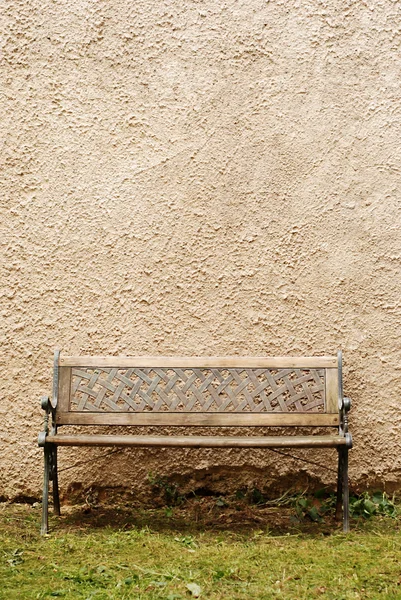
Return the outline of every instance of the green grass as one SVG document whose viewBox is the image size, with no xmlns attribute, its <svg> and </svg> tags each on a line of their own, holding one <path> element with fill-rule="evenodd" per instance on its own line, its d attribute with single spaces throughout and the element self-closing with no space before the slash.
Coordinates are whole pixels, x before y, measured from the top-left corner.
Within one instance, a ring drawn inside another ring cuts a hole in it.
<svg viewBox="0 0 401 600">
<path fill-rule="evenodd" d="M 401 520 L 397 517 L 375 515 L 366 520 L 361 517 L 352 521 L 352 532 L 345 536 L 328 516 L 321 522 L 298 516 L 294 508 L 249 506 L 239 501 L 224 503 L 212 498 L 184 502 L 183 506 L 153 509 L 123 506 L 111 507 L 79 507 L 67 509 L 61 519 L 51 518 L 52 532 L 46 539 L 39 536 L 40 507 L 2 504 L 0 508 L 0 598 L 6 600 L 24 600 L 60 598 L 96 600 L 155 599 L 174 600 L 195 598 L 222 599 L 354 599 L 401 598 Z"/>
</svg>

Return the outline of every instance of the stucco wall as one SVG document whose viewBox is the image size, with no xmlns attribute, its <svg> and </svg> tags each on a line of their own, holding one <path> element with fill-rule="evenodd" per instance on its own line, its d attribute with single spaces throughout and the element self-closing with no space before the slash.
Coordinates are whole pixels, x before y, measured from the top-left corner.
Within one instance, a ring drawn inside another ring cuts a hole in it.
<svg viewBox="0 0 401 600">
<path fill-rule="evenodd" d="M 50 391 L 53 348 L 61 347 L 66 354 L 292 355 L 329 354 L 342 347 L 345 360 L 345 389 L 354 401 L 350 422 L 355 444 L 350 460 L 353 486 L 380 485 L 388 488 L 401 488 L 400 385 L 400 143 L 401 3 L 381 0 L 354 1 L 170 0 L 57 1 L 13 0 L 2 5 L 1 197 L 1 444 L 0 495 L 11 497 L 40 494 L 42 463 L 35 439 L 41 426 L 40 396 Z M 293 473 L 294 463 L 275 459 L 267 471 L 259 470 L 269 459 L 260 453 L 180 451 L 159 453 L 149 451 L 113 457 L 111 461 L 64 472 L 62 489 L 75 482 L 114 485 L 122 480 L 131 489 L 140 489 L 149 471 L 202 478 L 206 473 L 228 485 L 213 465 L 223 464 L 226 474 L 240 464 L 240 477 L 276 479 Z M 79 451 L 65 451 L 61 458 L 62 468 L 78 457 Z M 311 467 L 307 472 L 328 483 L 334 476 Z"/>
</svg>

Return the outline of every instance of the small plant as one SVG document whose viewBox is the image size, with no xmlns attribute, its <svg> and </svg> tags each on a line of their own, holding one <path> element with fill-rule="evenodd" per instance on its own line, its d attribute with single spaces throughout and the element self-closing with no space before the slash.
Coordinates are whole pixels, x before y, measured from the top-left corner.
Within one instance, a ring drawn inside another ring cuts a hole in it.
<svg viewBox="0 0 401 600">
<path fill-rule="evenodd" d="M 359 496 L 352 496 L 350 499 L 350 512 L 352 517 L 358 517 L 369 518 L 376 515 L 395 517 L 397 516 L 397 508 L 394 501 L 394 496 L 391 500 L 385 492 L 376 492 L 372 495 L 366 492 Z"/>
<path fill-rule="evenodd" d="M 294 496 L 292 500 L 292 504 L 295 510 L 298 519 L 307 518 L 314 522 L 323 522 L 324 516 L 331 512 L 334 508 L 336 503 L 336 496 L 332 493 L 328 493 L 324 487 L 323 489 L 316 491 L 312 496 L 306 496 L 305 492 Z"/>
<path fill-rule="evenodd" d="M 24 562 L 23 555 L 23 550 L 22 550 L 18 548 L 9 553 L 7 559 L 6 557 L 6 561 L 10 566 L 11 567 L 15 567 L 23 563 Z"/>
<path fill-rule="evenodd" d="M 226 507 L 228 506 L 228 502 L 223 498 L 222 497 L 218 497 L 215 504 L 217 505 L 215 506 L 222 508 L 222 507 Z"/>
<path fill-rule="evenodd" d="M 235 494 L 235 499 L 238 501 L 245 501 L 249 504 L 254 505 L 262 505 L 266 504 L 266 499 L 263 494 L 259 488 L 254 487 L 252 488 L 242 488 L 237 490 Z"/>
<path fill-rule="evenodd" d="M 148 480 L 153 489 L 163 494 L 164 499 L 169 506 L 170 507 L 176 505 L 182 504 L 186 498 L 179 492 L 178 485 L 170 481 L 166 476 L 154 475 L 150 472 L 148 475 Z"/>
<path fill-rule="evenodd" d="M 313 504 L 313 499 L 301 496 L 295 500 L 294 505 L 295 510 L 296 514 L 299 519 L 307 517 L 314 522 L 322 522 L 322 516 L 317 506 Z"/>
<path fill-rule="evenodd" d="M 396 517 L 398 513 L 394 498 L 390 499 L 385 492 L 375 492 L 372 496 L 368 491 L 359 496 L 350 496 L 350 515 L 353 517 L 362 517 L 366 519 L 378 515 L 383 516 Z M 332 512 L 336 504 L 336 497 L 334 493 L 328 494 L 325 489 L 317 491 L 313 496 L 306 496 L 305 493 L 295 496 L 292 503 L 298 519 L 307 518 L 315 522 L 321 522 L 326 514 Z"/>
<path fill-rule="evenodd" d="M 217 581 L 225 579 L 240 579 L 238 575 L 238 568 L 226 567 L 224 568 L 218 568 L 213 572 L 212 576 L 214 581 Z"/>
<path fill-rule="evenodd" d="M 193 549 L 198 547 L 196 542 L 192 535 L 187 535 L 185 536 L 179 537 L 175 537 L 174 540 L 178 542 L 188 549 Z"/>
<path fill-rule="evenodd" d="M 262 505 L 266 503 L 266 499 L 260 489 L 256 488 L 252 488 L 248 493 L 248 500 L 250 504 Z"/>
</svg>

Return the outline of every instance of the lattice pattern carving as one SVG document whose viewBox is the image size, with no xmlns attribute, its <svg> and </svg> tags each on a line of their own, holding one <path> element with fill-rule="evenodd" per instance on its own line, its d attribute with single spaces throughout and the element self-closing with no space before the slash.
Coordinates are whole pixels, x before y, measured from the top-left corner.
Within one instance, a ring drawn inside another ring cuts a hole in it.
<svg viewBox="0 0 401 600">
<path fill-rule="evenodd" d="M 324 369 L 286 369 L 278 370 L 262 368 L 203 368 L 74 368 L 72 374 L 70 411 L 109 412 L 230 412 L 242 413 L 247 412 L 259 413 L 274 412 L 325 412 L 325 394 Z"/>
</svg>

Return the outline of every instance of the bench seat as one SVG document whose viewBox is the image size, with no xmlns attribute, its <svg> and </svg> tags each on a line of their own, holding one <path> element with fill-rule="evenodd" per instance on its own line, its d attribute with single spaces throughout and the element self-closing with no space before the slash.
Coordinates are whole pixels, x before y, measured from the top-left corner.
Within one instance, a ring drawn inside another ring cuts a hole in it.
<svg viewBox="0 0 401 600">
<path fill-rule="evenodd" d="M 268 437 L 250 436 L 233 437 L 225 436 L 160 436 L 138 435 L 104 435 L 100 434 L 88 435 L 48 435 L 47 443 L 63 446 L 103 446 L 136 447 L 180 447 L 203 448 L 281 448 L 285 447 L 292 448 L 333 448 L 347 445 L 347 439 L 343 436 L 272 436 Z"/>
</svg>

